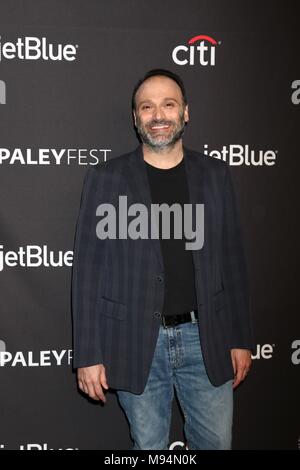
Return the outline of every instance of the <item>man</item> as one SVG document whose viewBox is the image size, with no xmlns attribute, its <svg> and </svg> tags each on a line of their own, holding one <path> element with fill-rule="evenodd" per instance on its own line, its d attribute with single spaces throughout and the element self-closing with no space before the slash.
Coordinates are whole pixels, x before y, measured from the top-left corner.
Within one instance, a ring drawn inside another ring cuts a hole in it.
<svg viewBox="0 0 300 470">
<path fill-rule="evenodd" d="M 74 367 L 78 368 L 78 387 L 95 400 L 106 401 L 105 392 L 109 388 L 115 389 L 121 405 L 127 416 L 135 449 L 167 449 L 168 444 L 172 402 L 175 388 L 185 419 L 184 429 L 189 449 L 231 449 L 233 390 L 248 375 L 254 346 L 249 308 L 246 266 L 236 204 L 228 164 L 186 148 L 181 141 L 185 126 L 190 118 L 184 85 L 177 75 L 162 69 L 149 71 L 139 82 L 133 91 L 132 108 L 135 126 L 142 142 L 134 151 L 89 169 L 85 179 L 77 228 L 74 253 L 73 284 Z M 156 204 L 179 210 L 192 206 L 192 210 L 175 226 L 165 236 L 159 217 L 151 220 L 152 208 Z M 148 216 L 139 218 L 140 225 L 152 224 L 151 236 L 145 237 L 145 226 L 138 237 L 137 222 L 127 216 L 136 214 L 136 207 L 148 209 Z M 199 235 L 202 230 L 202 243 L 187 248 L 188 234 Z M 126 206 L 118 206 L 119 195 L 126 196 Z M 111 221 L 117 213 L 118 228 Z M 124 231 L 124 224 L 133 224 Z"/>
</svg>

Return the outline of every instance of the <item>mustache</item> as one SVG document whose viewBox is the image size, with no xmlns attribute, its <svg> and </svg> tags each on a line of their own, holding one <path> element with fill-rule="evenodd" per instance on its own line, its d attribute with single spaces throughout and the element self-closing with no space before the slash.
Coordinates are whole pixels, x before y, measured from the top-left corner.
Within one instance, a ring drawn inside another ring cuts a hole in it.
<svg viewBox="0 0 300 470">
<path fill-rule="evenodd" d="M 159 120 L 153 120 L 151 121 L 146 124 L 148 128 L 149 127 L 156 126 L 173 125 L 174 123 L 173 121 Z"/>
</svg>

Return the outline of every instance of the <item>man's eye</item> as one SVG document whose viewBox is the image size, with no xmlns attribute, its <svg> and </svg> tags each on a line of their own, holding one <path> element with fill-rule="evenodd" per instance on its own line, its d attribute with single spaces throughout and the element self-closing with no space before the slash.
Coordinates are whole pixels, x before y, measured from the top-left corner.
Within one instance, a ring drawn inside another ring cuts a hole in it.
<svg viewBox="0 0 300 470">
<path fill-rule="evenodd" d="M 148 109 L 151 107 L 149 105 L 145 105 L 141 108 L 144 110 L 144 109 Z"/>
<path fill-rule="evenodd" d="M 173 103 L 167 103 L 168 108 L 169 107 L 173 107 L 174 106 Z"/>
</svg>

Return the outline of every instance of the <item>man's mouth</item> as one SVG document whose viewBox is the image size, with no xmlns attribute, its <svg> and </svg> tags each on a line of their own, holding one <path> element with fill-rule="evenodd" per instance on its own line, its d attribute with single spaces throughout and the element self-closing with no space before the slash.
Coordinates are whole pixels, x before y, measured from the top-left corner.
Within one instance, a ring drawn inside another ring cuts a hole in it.
<svg viewBox="0 0 300 470">
<path fill-rule="evenodd" d="M 167 129 L 171 126 L 167 125 L 157 125 L 153 126 L 150 126 L 150 129 L 153 130 L 160 130 Z"/>
</svg>

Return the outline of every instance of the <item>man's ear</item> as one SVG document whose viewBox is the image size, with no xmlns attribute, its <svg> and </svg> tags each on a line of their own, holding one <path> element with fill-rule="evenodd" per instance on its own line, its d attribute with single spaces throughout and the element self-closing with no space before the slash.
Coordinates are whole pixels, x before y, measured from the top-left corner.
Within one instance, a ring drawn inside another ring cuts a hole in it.
<svg viewBox="0 0 300 470">
<path fill-rule="evenodd" d="M 188 105 L 185 106 L 184 115 L 184 119 L 186 123 L 189 121 L 189 110 Z"/>
<path fill-rule="evenodd" d="M 134 123 L 136 127 L 136 114 L 134 110 L 133 109 L 133 113 Z"/>
</svg>

